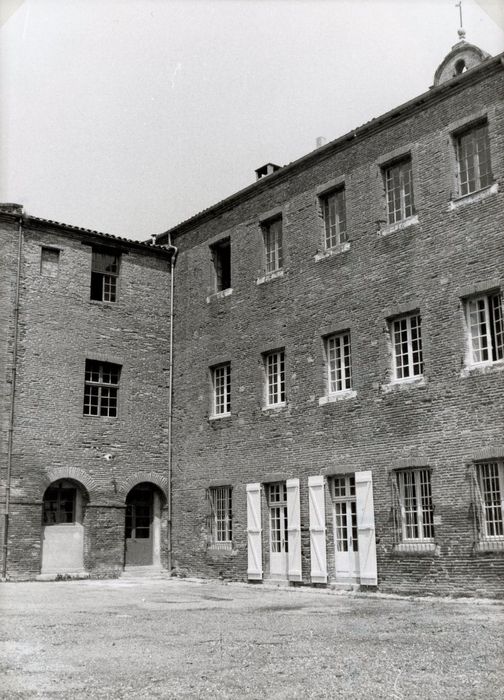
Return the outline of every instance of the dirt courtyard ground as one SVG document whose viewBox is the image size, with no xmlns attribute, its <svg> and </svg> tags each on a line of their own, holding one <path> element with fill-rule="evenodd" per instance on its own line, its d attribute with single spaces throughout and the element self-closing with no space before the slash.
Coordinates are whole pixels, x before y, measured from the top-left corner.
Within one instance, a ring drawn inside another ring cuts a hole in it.
<svg viewBox="0 0 504 700">
<path fill-rule="evenodd" d="M 0 697 L 5 698 L 209 698 L 270 698 L 290 700 L 294 698 L 458 698 L 504 698 L 504 606 L 489 601 L 467 600 L 417 599 L 331 594 L 322 591 L 269 588 L 249 585 L 162 579 L 148 580 L 122 580 L 0 584 Z"/>
</svg>

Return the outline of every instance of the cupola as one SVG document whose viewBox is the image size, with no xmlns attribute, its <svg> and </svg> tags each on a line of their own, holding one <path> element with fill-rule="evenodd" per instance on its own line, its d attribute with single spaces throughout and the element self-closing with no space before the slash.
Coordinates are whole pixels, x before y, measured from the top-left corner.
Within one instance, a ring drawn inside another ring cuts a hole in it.
<svg viewBox="0 0 504 700">
<path fill-rule="evenodd" d="M 437 69 L 434 76 L 434 85 L 435 87 L 444 83 L 475 67 L 491 56 L 475 45 L 468 43 L 465 39 L 465 31 L 462 27 L 458 30 L 459 40 L 444 59 Z"/>
</svg>

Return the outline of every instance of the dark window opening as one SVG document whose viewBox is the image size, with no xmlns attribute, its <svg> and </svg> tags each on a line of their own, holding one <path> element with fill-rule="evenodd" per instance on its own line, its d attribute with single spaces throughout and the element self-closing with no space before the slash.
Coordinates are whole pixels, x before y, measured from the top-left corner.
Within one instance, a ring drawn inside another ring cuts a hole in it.
<svg viewBox="0 0 504 700">
<path fill-rule="evenodd" d="M 62 524 L 71 524 L 75 522 L 76 516 L 76 503 L 77 489 L 67 482 L 61 482 L 48 488 L 45 494 L 43 504 L 43 525 Z"/>
<path fill-rule="evenodd" d="M 92 255 L 92 261 L 91 284 L 90 296 L 91 300 L 115 302 L 117 298 L 117 283 L 119 272 L 120 255 L 115 253 L 93 250 Z"/>
<path fill-rule="evenodd" d="M 231 288 L 231 252 L 230 239 L 221 241 L 211 247 L 215 276 L 215 291 L 218 292 Z"/>
<path fill-rule="evenodd" d="M 459 59 L 455 64 L 455 75 L 459 75 L 465 72 L 467 69 L 464 59 Z"/>
<path fill-rule="evenodd" d="M 42 275 L 46 276 L 55 277 L 58 275 L 60 250 L 54 248 L 42 247 L 41 252 L 41 266 L 40 270 Z"/>
</svg>

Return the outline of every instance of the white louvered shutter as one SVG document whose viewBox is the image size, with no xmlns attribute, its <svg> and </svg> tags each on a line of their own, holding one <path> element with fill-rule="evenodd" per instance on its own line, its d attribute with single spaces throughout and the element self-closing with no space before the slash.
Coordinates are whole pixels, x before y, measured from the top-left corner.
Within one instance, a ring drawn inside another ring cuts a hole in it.
<svg viewBox="0 0 504 700">
<path fill-rule="evenodd" d="M 299 479 L 291 479 L 286 481 L 287 495 L 287 511 L 288 533 L 288 579 L 294 581 L 302 581 L 301 558 L 301 534 L 300 511 L 300 502 Z"/>
<path fill-rule="evenodd" d="M 247 523 L 248 545 L 248 567 L 247 571 L 248 579 L 255 580 L 261 580 L 263 575 L 262 566 L 262 539 L 261 516 L 261 490 L 260 483 L 252 483 L 246 485 L 247 499 Z"/>
<path fill-rule="evenodd" d="M 357 519 L 358 545 L 359 551 L 360 581 L 362 585 L 377 585 L 377 573 L 376 550 L 372 476 L 372 471 L 355 472 Z"/>
<path fill-rule="evenodd" d="M 310 547 L 311 561 L 311 581 L 314 583 L 327 583 L 326 542 L 325 511 L 324 476 L 312 476 L 308 478 L 309 496 Z"/>
</svg>

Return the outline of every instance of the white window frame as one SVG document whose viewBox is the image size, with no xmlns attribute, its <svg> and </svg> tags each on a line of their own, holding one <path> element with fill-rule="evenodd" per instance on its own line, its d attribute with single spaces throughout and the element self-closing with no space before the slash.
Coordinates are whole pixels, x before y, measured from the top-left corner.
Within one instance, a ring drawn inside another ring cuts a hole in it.
<svg viewBox="0 0 504 700">
<path fill-rule="evenodd" d="M 283 220 L 281 216 L 262 223 L 263 235 L 265 271 L 267 276 L 283 269 Z"/>
<path fill-rule="evenodd" d="M 476 491 L 480 516 L 479 538 L 481 542 L 493 543 L 504 546 L 504 460 L 498 459 L 475 463 Z"/>
<path fill-rule="evenodd" d="M 208 492 L 208 496 L 211 508 L 210 531 L 211 545 L 217 547 L 228 548 L 232 547 L 233 533 L 232 527 L 233 523 L 232 512 L 232 486 L 219 486 L 217 487 L 211 487 Z"/>
<path fill-rule="evenodd" d="M 401 521 L 400 525 L 401 533 L 401 541 L 406 544 L 431 544 L 435 542 L 434 521 L 434 508 L 432 496 L 431 473 L 429 469 L 425 468 L 400 470 L 395 473 L 398 499 L 399 499 Z M 412 536 L 411 531 L 415 527 L 417 531 L 417 536 Z"/>
<path fill-rule="evenodd" d="M 211 368 L 212 378 L 212 417 L 217 418 L 227 417 L 231 415 L 231 363 L 223 363 Z"/>
<path fill-rule="evenodd" d="M 495 291 L 465 299 L 465 315 L 467 334 L 467 366 L 486 366 L 504 360 L 504 298 L 501 291 Z"/>
<path fill-rule="evenodd" d="M 324 225 L 324 249 L 327 251 L 336 250 L 348 242 L 347 224 L 346 215 L 346 196 L 345 187 L 343 186 L 319 195 L 321 211 Z"/>
<path fill-rule="evenodd" d="M 351 345 L 350 331 L 344 331 L 326 336 L 324 341 L 326 360 L 327 388 L 328 396 L 332 396 L 347 392 L 352 390 L 352 368 Z"/>
<path fill-rule="evenodd" d="M 399 316 L 390 320 L 390 337 L 392 349 L 393 361 L 393 373 L 395 382 L 406 382 L 422 378 L 424 369 L 422 342 L 422 331 L 421 316 L 419 312 L 415 312 L 408 314 Z M 405 333 L 406 337 L 402 340 L 398 338 L 399 334 Z M 399 365 L 399 358 L 404 358 L 404 362 Z M 399 348 L 403 352 L 398 352 Z"/>
<path fill-rule="evenodd" d="M 404 221 L 415 215 L 413 184 L 412 161 L 411 157 L 408 156 L 383 166 L 383 172 L 385 187 L 387 218 L 388 225 L 393 225 Z"/>
<path fill-rule="evenodd" d="M 490 145 L 488 127 L 486 120 L 473 125 L 455 134 L 454 139 L 457 166 L 458 196 L 464 197 L 475 193 L 492 185 L 494 181 L 492 173 Z M 472 153 L 470 151 L 462 142 L 466 138 L 471 139 Z M 484 133 L 482 139 L 478 141 L 477 134 L 480 130 Z M 473 170 L 473 176 L 468 175 Z M 482 144 L 482 148 L 477 147 Z"/>
<path fill-rule="evenodd" d="M 286 401 L 285 364 L 285 351 L 281 349 L 264 354 L 264 360 L 265 382 L 265 398 L 266 408 L 284 406 Z"/>
</svg>

